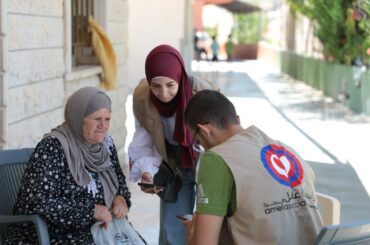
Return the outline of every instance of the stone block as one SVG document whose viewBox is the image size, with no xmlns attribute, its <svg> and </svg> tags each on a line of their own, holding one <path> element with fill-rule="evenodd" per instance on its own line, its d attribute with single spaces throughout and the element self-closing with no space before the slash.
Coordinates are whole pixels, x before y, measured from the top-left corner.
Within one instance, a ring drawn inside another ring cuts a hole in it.
<svg viewBox="0 0 370 245">
<path fill-rule="evenodd" d="M 107 2 L 107 13 L 109 13 L 107 17 L 108 22 L 109 21 L 118 22 L 126 22 L 128 19 L 128 7 L 127 2 L 123 1 L 112 0 Z"/>
<path fill-rule="evenodd" d="M 125 147 L 125 143 L 127 134 L 125 129 L 126 128 L 122 127 L 115 130 L 110 130 L 110 133 L 115 143 L 117 150 L 118 151 L 124 148 Z"/>
<path fill-rule="evenodd" d="M 0 37 L 0 72 L 4 72 L 5 71 L 4 66 L 4 54 L 6 51 L 5 47 L 3 45 L 3 37 Z"/>
<path fill-rule="evenodd" d="M 134 92 L 133 91 L 133 89 L 131 89 L 127 84 L 127 83 L 128 65 L 118 65 L 117 68 L 117 81 L 120 87 L 121 86 L 125 86 L 126 91 L 130 93 Z M 139 81 L 135 82 L 138 83 Z"/>
<path fill-rule="evenodd" d="M 63 106 L 64 93 L 63 92 L 63 79 L 59 78 L 59 79 L 50 80 L 31 84 L 23 86 L 20 86 L 9 89 L 8 103 L 9 117 L 9 123 L 12 123 L 26 119 L 45 112 L 54 110 Z"/>
<path fill-rule="evenodd" d="M 1 37 L 0 35 L 0 72 L 5 72 L 7 69 L 7 53 L 8 55 L 7 48 L 7 39 L 3 36 Z"/>
<path fill-rule="evenodd" d="M 7 48 L 10 50 L 43 48 L 52 47 L 59 47 L 63 48 L 64 34 L 64 22 L 63 18 L 47 17 L 32 16 L 28 15 L 24 15 L 8 14 L 8 29 L 12 31 L 8 35 L 9 42 L 8 43 L 9 47 Z"/>
<path fill-rule="evenodd" d="M 100 87 L 100 76 L 96 75 L 93 76 L 84 78 L 67 82 L 65 84 L 65 95 L 64 102 L 66 102 L 67 98 L 74 92 L 79 89 L 86 86 L 91 86 Z"/>
<path fill-rule="evenodd" d="M 112 112 L 110 126 L 110 130 L 113 131 L 114 131 L 122 127 L 125 127 L 125 123 L 126 113 L 123 107 L 119 110 L 115 110 Z"/>
<path fill-rule="evenodd" d="M 125 107 L 126 100 L 128 95 L 127 90 L 123 87 L 119 87 L 118 89 L 111 91 L 106 91 L 112 102 L 112 111 L 120 110 Z"/>
<path fill-rule="evenodd" d="M 64 108 L 58 108 L 58 109 L 44 113 L 38 115 L 28 119 L 13 123 L 8 126 L 8 133 L 7 137 L 7 141 L 6 147 L 9 148 L 32 147 L 35 147 L 37 143 L 41 140 L 44 134 L 50 132 L 52 128 L 56 127 L 64 121 Z"/>
<path fill-rule="evenodd" d="M 8 1 L 0 1 L 0 36 L 6 35 L 7 33 L 7 7 L 6 2 Z"/>
<path fill-rule="evenodd" d="M 8 0 L 8 9 L 10 13 L 16 13 L 32 15 L 53 16 L 63 17 L 63 0 L 53 0 L 49 1 L 41 0 Z"/>
<path fill-rule="evenodd" d="M 34 82 L 61 77 L 63 76 L 65 69 L 63 48 L 56 48 L 52 49 L 30 50 L 15 51 L 8 52 L 8 81 L 9 87 L 17 86 Z"/>
<path fill-rule="evenodd" d="M 127 58 L 127 46 L 123 44 L 118 44 L 114 45 L 114 50 L 116 54 L 116 59 L 117 65 L 121 65 L 125 63 L 125 61 Z"/>
<path fill-rule="evenodd" d="M 7 77 L 5 73 L 0 73 L 0 107 L 8 105 L 7 104 L 7 80 L 6 82 Z"/>
<path fill-rule="evenodd" d="M 5 143 L 6 139 L 6 135 L 7 119 L 7 108 L 2 106 L 0 108 L 0 142 L 1 144 Z"/>
<path fill-rule="evenodd" d="M 127 31 L 128 25 L 124 22 L 108 22 L 107 27 L 107 32 L 110 39 L 113 44 L 120 44 L 127 43 L 128 35 L 127 36 Z"/>
</svg>

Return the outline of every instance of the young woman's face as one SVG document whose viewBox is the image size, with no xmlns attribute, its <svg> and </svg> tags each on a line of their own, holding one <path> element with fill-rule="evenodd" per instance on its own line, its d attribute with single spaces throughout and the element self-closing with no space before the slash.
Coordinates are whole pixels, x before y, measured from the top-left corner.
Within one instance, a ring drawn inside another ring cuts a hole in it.
<svg viewBox="0 0 370 245">
<path fill-rule="evenodd" d="M 179 88 L 178 83 L 174 80 L 168 77 L 156 77 L 152 79 L 150 84 L 150 88 L 153 94 L 161 101 L 165 103 L 171 101 L 177 94 Z"/>
<path fill-rule="evenodd" d="M 83 136 L 86 142 L 90 143 L 91 144 L 95 144 L 103 142 L 105 136 L 109 128 L 111 115 L 111 111 L 105 108 L 104 108 L 95 112 L 84 118 L 83 123 Z"/>
</svg>

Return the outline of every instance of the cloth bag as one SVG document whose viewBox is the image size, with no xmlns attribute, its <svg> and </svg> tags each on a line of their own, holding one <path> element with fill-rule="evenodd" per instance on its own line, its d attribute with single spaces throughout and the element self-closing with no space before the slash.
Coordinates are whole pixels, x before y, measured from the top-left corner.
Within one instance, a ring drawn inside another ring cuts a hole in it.
<svg viewBox="0 0 370 245">
<path fill-rule="evenodd" d="M 156 194 L 164 201 L 169 202 L 176 202 L 177 200 L 177 195 L 180 190 L 181 190 L 182 186 L 182 175 L 180 171 L 177 167 L 173 170 L 169 165 L 169 164 L 164 161 L 160 164 L 158 172 L 154 175 L 153 180 L 153 184 L 158 187 L 164 187 L 164 190 Z"/>
<path fill-rule="evenodd" d="M 98 245 L 146 245 L 147 243 L 141 236 L 133 227 L 131 223 L 125 217 L 120 219 L 115 218 L 108 224 L 108 228 L 106 230 L 101 226 L 103 222 L 100 221 L 95 223 L 91 228 L 91 232 L 93 237 L 94 243 Z"/>
</svg>

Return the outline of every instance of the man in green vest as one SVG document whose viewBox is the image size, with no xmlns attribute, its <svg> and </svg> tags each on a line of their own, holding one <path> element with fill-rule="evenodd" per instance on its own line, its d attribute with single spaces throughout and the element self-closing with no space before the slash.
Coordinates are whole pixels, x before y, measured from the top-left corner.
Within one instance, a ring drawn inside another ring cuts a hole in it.
<svg viewBox="0 0 370 245">
<path fill-rule="evenodd" d="M 279 141 L 272 139 L 254 125 L 245 129 L 241 127 L 239 118 L 232 103 L 223 95 L 217 91 L 203 90 L 192 97 L 185 110 L 185 121 L 194 137 L 194 147 L 200 149 L 199 145 L 203 146 L 206 150 L 201 158 L 197 173 L 197 185 L 196 208 L 192 221 L 184 222 L 187 229 L 189 244 L 246 244 L 250 245 L 259 244 L 312 244 L 322 226 L 322 221 L 318 208 L 314 185 L 314 174 L 310 166 L 292 149 Z"/>
</svg>

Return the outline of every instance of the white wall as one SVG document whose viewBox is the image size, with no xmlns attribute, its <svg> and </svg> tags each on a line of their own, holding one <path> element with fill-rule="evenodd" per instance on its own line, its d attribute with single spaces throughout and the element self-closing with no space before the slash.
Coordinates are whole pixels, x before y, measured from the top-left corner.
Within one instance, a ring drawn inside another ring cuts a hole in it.
<svg viewBox="0 0 370 245">
<path fill-rule="evenodd" d="M 128 41 L 129 45 L 128 52 L 128 85 L 131 93 L 141 78 L 145 76 L 144 65 L 146 56 L 150 51 L 151 49 L 160 44 L 169 44 L 176 48 L 180 51 L 182 40 L 184 36 L 185 6 L 185 0 L 128 0 L 129 4 L 129 20 Z"/>
</svg>

